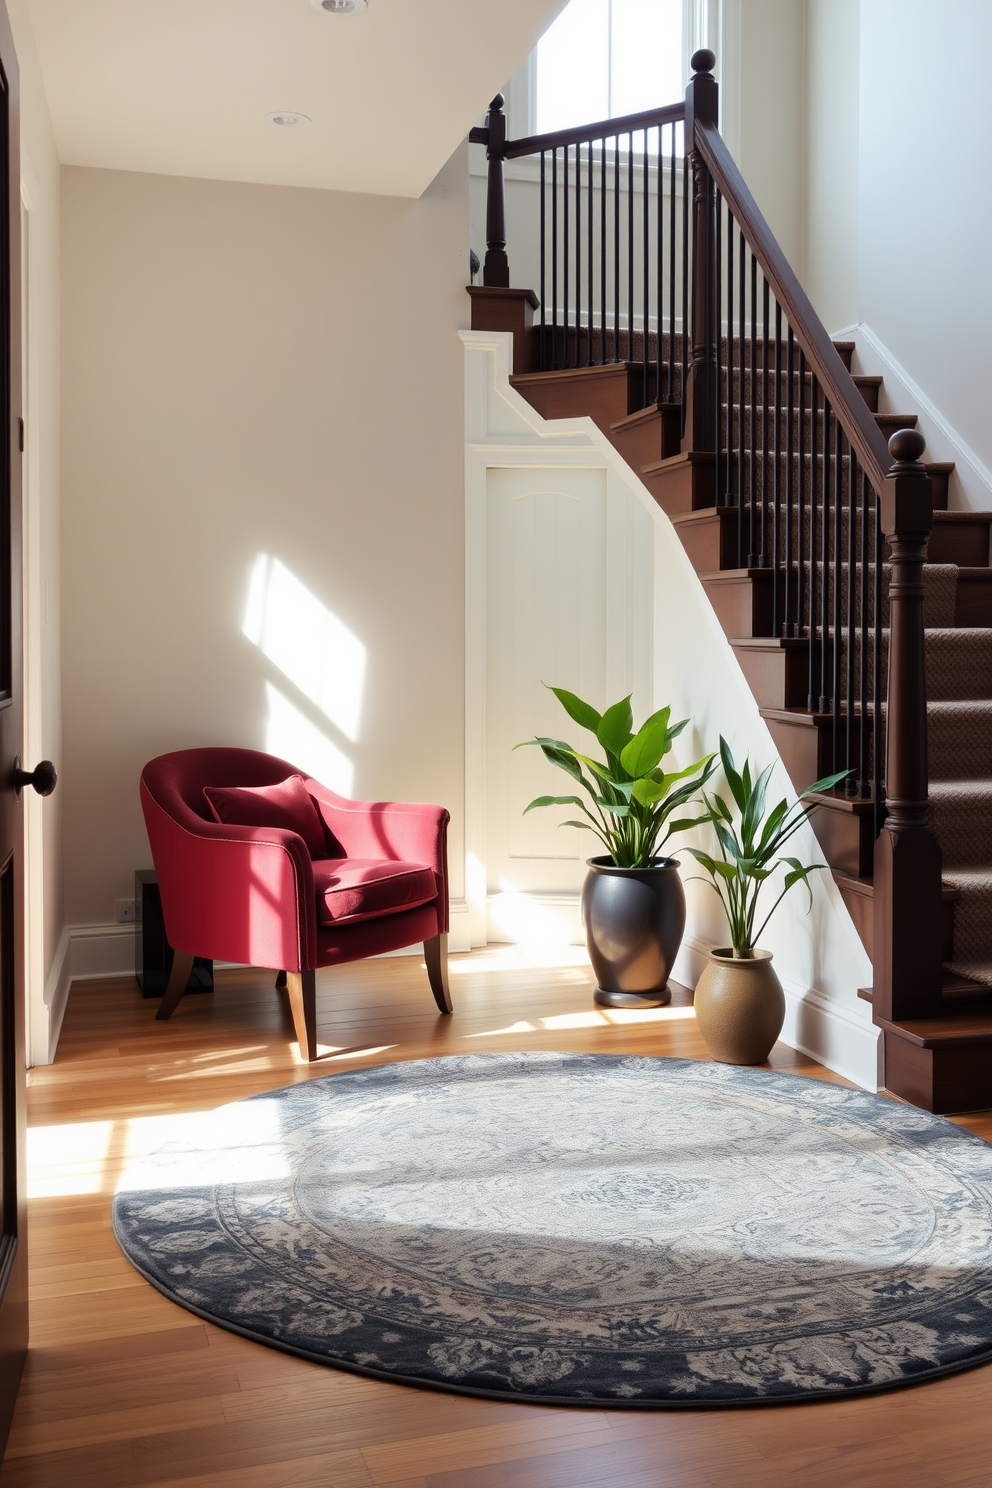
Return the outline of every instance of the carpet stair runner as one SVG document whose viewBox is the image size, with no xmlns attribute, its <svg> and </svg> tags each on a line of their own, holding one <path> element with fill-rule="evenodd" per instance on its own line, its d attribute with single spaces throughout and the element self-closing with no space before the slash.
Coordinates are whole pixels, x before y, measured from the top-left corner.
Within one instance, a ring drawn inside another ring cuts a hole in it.
<svg viewBox="0 0 992 1488">
<path fill-rule="evenodd" d="M 992 568 L 989 561 L 992 512 L 947 511 L 950 463 L 926 463 L 933 485 L 934 524 L 924 576 L 931 825 L 943 853 L 945 962 L 944 1018 L 913 1025 L 885 1025 L 888 1083 L 931 1111 L 992 1108 Z M 681 454 L 681 338 L 663 338 L 661 361 L 662 404 L 654 403 L 656 340 L 648 336 L 646 375 L 643 342 L 635 335 L 631 362 L 513 375 L 512 385 L 546 418 L 591 416 L 671 518 L 740 662 L 796 788 L 830 771 L 829 738 L 838 721 L 808 709 L 809 641 L 772 636 L 772 578 L 767 568 L 740 566 L 739 514 L 735 505 L 717 506 L 712 462 Z M 874 819 L 870 803 L 839 795 L 813 819 L 823 849 L 869 955 L 872 951 L 872 866 Z M 721 490 L 733 492 L 763 478 L 763 419 L 774 420 L 774 409 L 750 408 L 751 386 L 774 403 L 775 373 L 752 375 L 745 343 L 744 472 L 722 465 Z M 877 412 L 882 378 L 858 376 L 855 381 L 885 435 L 916 424 L 916 416 Z M 883 568 L 882 661 L 888 652 L 888 567 Z M 806 491 L 810 486 L 813 415 L 805 411 Z M 780 428 L 786 426 L 789 377 L 779 370 Z M 798 374 L 792 376 L 794 449 L 799 450 Z M 840 482 L 841 529 L 847 531 L 847 468 Z M 854 342 L 836 342 L 849 371 Z M 533 331 L 531 366 L 539 365 L 539 331 Z M 816 438 L 822 450 L 822 413 L 817 413 Z M 735 371 L 731 398 L 739 398 L 740 377 Z M 846 563 L 839 578 L 846 594 Z"/>
</svg>

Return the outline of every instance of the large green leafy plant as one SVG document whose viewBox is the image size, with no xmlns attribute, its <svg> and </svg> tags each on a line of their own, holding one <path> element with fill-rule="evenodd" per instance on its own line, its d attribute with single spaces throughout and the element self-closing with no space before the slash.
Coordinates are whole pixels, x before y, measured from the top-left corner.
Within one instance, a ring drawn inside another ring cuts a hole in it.
<svg viewBox="0 0 992 1488">
<path fill-rule="evenodd" d="M 720 757 L 736 813 L 719 794 L 703 793 L 708 819 L 715 830 L 720 850 L 719 858 L 692 846 L 685 849 L 702 865 L 726 912 L 734 959 L 753 959 L 754 948 L 781 900 L 799 881 L 805 885 L 812 908 L 811 873 L 822 868 L 823 864 L 802 864 L 798 858 L 780 855 L 783 847 L 820 803 L 782 800 L 766 813 L 765 801 L 772 768 L 770 764 L 753 779 L 748 758 L 739 772 L 727 741 L 720 736 Z M 783 887 L 756 931 L 757 902 L 764 884 L 778 868 L 785 868 Z M 847 771 L 816 781 L 803 794 L 830 790 L 845 778 Z"/>
<path fill-rule="evenodd" d="M 715 767 L 712 754 L 680 771 L 666 773 L 660 766 L 689 719 L 671 724 L 669 706 L 652 714 L 635 732 L 629 695 L 601 713 L 566 689 L 550 688 L 575 723 L 594 734 L 606 757 L 599 761 L 554 738 L 537 737 L 524 743 L 538 746 L 550 762 L 570 775 L 582 788 L 586 795 L 539 796 L 525 808 L 525 813 L 539 807 L 575 805 L 583 812 L 586 821 L 568 821 L 565 825 L 594 831 L 617 867 L 645 867 L 655 860 L 671 834 L 708 820 L 710 815 L 671 819 L 705 783 Z"/>
</svg>

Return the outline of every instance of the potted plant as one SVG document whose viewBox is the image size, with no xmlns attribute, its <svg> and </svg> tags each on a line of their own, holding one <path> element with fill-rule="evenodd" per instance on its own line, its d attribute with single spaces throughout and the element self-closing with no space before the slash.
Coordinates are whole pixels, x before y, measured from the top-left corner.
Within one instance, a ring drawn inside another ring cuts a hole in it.
<svg viewBox="0 0 992 1488">
<path fill-rule="evenodd" d="M 702 794 L 719 846 L 719 858 L 694 847 L 685 848 L 701 865 L 727 916 L 731 946 L 712 950 L 695 992 L 696 1025 L 716 1061 L 747 1065 L 764 1063 L 782 1029 L 786 1002 L 769 951 L 756 948 L 762 933 L 787 892 L 802 882 L 813 906 L 809 875 L 824 866 L 781 855 L 782 849 L 820 803 L 782 800 L 769 811 L 765 807 L 771 764 L 753 779 L 748 758 L 739 772 L 726 740 L 720 736 L 720 756 L 735 810 L 720 795 Z M 780 891 L 756 929 L 758 902 L 765 884 L 779 868 L 785 870 Z M 846 777 L 845 771 L 815 782 L 803 794 L 830 790 Z"/>
<path fill-rule="evenodd" d="M 667 982 L 685 930 L 685 902 L 677 861 L 662 852 L 671 834 L 709 819 L 708 814 L 672 819 L 707 781 L 715 766 L 712 754 L 679 771 L 666 773 L 660 766 L 689 720 L 670 723 L 671 708 L 658 709 L 635 731 L 629 695 L 601 713 L 564 688 L 550 688 L 573 721 L 594 735 L 606 758 L 595 759 L 560 740 L 540 736 L 525 743 L 538 746 L 550 762 L 570 775 L 586 795 L 541 796 L 530 803 L 525 811 L 556 805 L 577 805 L 586 819 L 562 824 L 592 831 L 602 842 L 606 853 L 587 860 L 590 871 L 583 887 L 581 904 L 590 958 L 597 979 L 596 1002 L 605 1006 L 658 1006 L 671 1000 Z"/>
</svg>

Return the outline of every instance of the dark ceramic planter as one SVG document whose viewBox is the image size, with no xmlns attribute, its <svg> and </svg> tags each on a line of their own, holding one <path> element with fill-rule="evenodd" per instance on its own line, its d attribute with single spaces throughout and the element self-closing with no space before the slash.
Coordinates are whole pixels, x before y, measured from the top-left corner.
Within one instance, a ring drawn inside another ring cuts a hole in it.
<svg viewBox="0 0 992 1488">
<path fill-rule="evenodd" d="M 587 860 L 590 871 L 584 883 L 581 902 L 589 955 L 598 984 L 594 1001 L 606 1007 L 662 1006 L 670 1001 L 669 977 L 681 944 L 685 926 L 685 900 L 676 860 L 661 858 L 648 867 L 616 868 L 611 858 L 603 856 Z"/>
</svg>

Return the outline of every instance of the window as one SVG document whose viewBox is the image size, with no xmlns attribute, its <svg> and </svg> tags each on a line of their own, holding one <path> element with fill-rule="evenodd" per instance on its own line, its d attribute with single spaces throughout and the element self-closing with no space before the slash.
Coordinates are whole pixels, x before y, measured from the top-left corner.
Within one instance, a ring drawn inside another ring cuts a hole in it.
<svg viewBox="0 0 992 1488">
<path fill-rule="evenodd" d="M 647 110 L 681 100 L 684 90 L 683 59 L 683 0 L 572 0 L 541 39 L 536 52 L 536 121 L 538 133 L 550 132 L 602 119 Z"/>
</svg>

